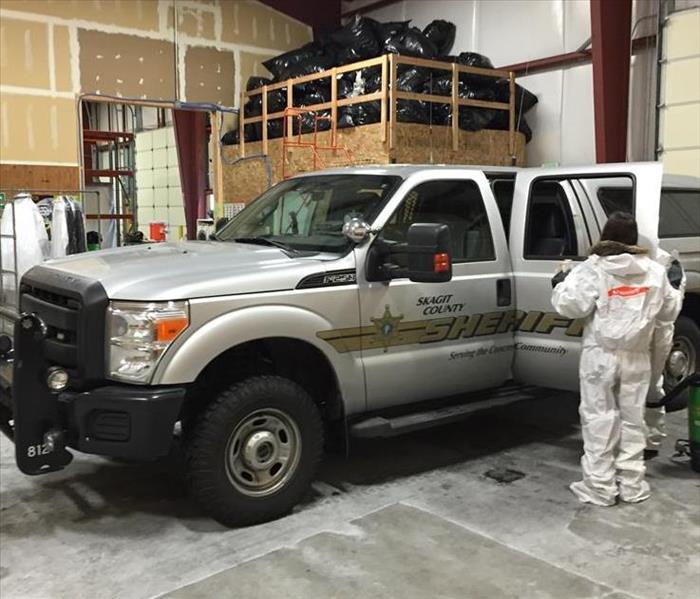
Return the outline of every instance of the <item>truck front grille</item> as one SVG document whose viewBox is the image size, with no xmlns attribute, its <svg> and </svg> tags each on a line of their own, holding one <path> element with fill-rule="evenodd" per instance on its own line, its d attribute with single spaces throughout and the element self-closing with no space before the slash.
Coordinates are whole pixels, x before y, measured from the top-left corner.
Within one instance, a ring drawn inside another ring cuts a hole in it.
<svg viewBox="0 0 700 599">
<path fill-rule="evenodd" d="M 42 339 L 37 339 L 36 343 L 42 345 L 34 349 L 42 352 L 49 363 L 63 366 L 70 372 L 72 388 L 79 389 L 104 379 L 104 322 L 107 300 L 102 286 L 97 282 L 66 274 L 56 270 L 39 266 L 29 271 L 22 280 L 20 288 L 20 313 L 35 313 L 47 326 L 47 335 Z"/>
</svg>

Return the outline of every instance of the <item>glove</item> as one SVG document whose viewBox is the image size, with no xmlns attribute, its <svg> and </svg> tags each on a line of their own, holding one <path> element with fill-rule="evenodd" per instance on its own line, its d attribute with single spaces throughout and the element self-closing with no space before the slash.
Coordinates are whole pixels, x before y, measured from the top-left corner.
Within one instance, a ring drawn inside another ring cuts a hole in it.
<svg viewBox="0 0 700 599">
<path fill-rule="evenodd" d="M 684 274 L 683 269 L 678 260 L 674 259 L 668 269 L 667 274 L 669 282 L 673 288 L 678 289 L 680 288 L 683 278 Z"/>
<path fill-rule="evenodd" d="M 559 271 L 551 278 L 552 288 L 555 288 L 559 283 L 563 282 L 568 275 L 570 271 L 568 270 L 564 271 L 563 270 Z"/>
</svg>

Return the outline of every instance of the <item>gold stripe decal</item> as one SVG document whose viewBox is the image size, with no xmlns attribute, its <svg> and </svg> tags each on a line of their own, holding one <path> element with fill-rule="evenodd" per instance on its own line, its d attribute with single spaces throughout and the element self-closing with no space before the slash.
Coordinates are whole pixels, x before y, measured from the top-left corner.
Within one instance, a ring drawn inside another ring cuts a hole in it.
<svg viewBox="0 0 700 599">
<path fill-rule="evenodd" d="M 564 318 L 553 312 L 510 310 L 468 315 L 411 321 L 403 321 L 403 314 L 394 315 L 387 305 L 383 315 L 378 318 L 370 318 L 373 324 L 368 326 L 337 329 L 318 332 L 317 337 L 329 343 L 340 353 L 382 348 L 386 353 L 391 347 L 418 344 L 435 343 L 462 338 L 469 338 L 517 331 L 532 332 L 547 335 L 558 329 L 563 329 L 566 336 L 581 337 L 583 330 L 584 319 L 575 320 Z"/>
</svg>

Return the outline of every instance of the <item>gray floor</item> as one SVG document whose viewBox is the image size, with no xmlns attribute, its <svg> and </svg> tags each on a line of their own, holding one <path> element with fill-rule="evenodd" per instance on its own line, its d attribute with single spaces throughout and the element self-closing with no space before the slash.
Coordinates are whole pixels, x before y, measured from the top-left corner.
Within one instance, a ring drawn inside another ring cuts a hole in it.
<svg viewBox="0 0 700 599">
<path fill-rule="evenodd" d="M 255 527 L 230 531 L 203 517 L 185 497 L 176 459 L 145 465 L 126 464 L 80 455 L 67 471 L 35 478 L 24 477 L 14 467 L 11 443 L 0 441 L 0 596 L 4 598 L 144 598 L 164 595 L 179 599 L 205 597 L 248 599 L 277 596 L 284 599 L 371 598 L 618 598 L 636 597 L 693 599 L 700 596 L 700 480 L 684 459 L 671 459 L 673 439 L 686 435 L 685 411 L 670 417 L 670 438 L 661 456 L 649 463 L 648 477 L 655 495 L 644 504 L 597 508 L 578 504 L 565 486 L 577 477 L 580 442 L 575 403 L 561 400 L 546 400 L 476 415 L 464 423 L 391 440 L 362 442 L 349 459 L 329 456 L 307 502 L 285 519 Z M 525 476 L 506 485 L 484 475 L 493 468 L 511 468 Z"/>
</svg>

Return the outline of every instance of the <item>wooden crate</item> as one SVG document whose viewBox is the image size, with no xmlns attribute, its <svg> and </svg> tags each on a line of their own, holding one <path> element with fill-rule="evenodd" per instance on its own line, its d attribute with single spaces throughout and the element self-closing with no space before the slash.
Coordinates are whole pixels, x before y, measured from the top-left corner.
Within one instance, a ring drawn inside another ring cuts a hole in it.
<svg viewBox="0 0 700 599">
<path fill-rule="evenodd" d="M 344 165 L 407 163 L 420 164 L 458 164 L 525 165 L 525 137 L 515 130 L 515 80 L 512 72 L 471 67 L 429 60 L 392 55 L 379 57 L 241 93 L 240 132 L 248 123 L 262 123 L 262 140 L 257 142 L 243 142 L 238 145 L 222 146 L 221 169 L 224 202 L 250 202 L 268 187 L 291 175 L 318 169 Z M 456 118 L 450 127 L 398 122 L 396 118 L 397 100 L 418 100 L 451 104 L 453 115 L 462 106 L 509 111 L 509 131 L 485 130 L 470 132 L 459 129 Z M 292 105 L 293 85 L 329 78 L 331 85 L 331 102 L 303 107 L 304 111 L 331 111 L 331 130 L 316 134 L 292 135 L 292 122 L 299 108 Z M 398 65 L 411 65 L 452 72 L 452 96 L 442 96 L 404 92 L 397 89 L 396 81 Z M 457 85 L 460 72 L 510 80 L 509 102 L 505 103 L 459 98 Z M 370 67 L 381 68 L 381 91 L 337 100 L 337 75 Z M 379 123 L 344 129 L 337 128 L 337 113 L 339 107 L 377 100 L 381 102 L 381 117 Z M 267 93 L 278 89 L 287 89 L 287 110 L 275 113 L 267 113 Z M 244 108 L 247 98 L 262 94 L 262 116 L 246 117 Z M 283 138 L 267 139 L 267 121 L 285 118 L 285 133 Z"/>
</svg>

